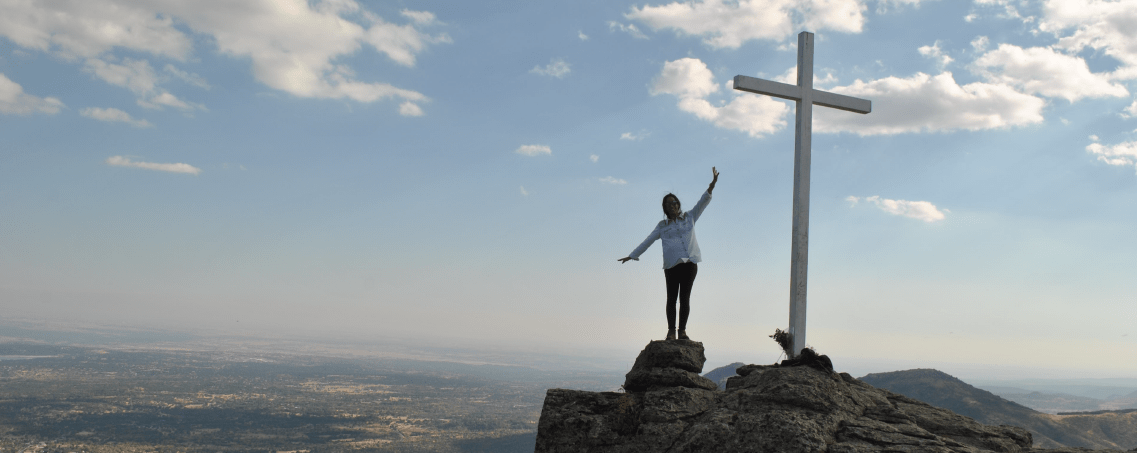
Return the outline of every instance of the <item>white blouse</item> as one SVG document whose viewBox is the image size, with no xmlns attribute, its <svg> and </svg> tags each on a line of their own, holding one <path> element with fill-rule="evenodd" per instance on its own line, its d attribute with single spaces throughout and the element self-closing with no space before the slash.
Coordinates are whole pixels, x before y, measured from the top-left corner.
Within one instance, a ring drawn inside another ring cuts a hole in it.
<svg viewBox="0 0 1137 453">
<path fill-rule="evenodd" d="M 648 237 L 628 256 L 638 261 L 640 256 L 658 239 L 662 239 L 663 255 L 663 268 L 668 269 L 683 262 L 692 262 L 697 263 L 701 261 L 701 255 L 694 232 L 694 225 L 711 199 L 710 191 L 704 193 L 694 208 L 681 214 L 674 220 L 667 219 L 660 221 Z"/>
</svg>

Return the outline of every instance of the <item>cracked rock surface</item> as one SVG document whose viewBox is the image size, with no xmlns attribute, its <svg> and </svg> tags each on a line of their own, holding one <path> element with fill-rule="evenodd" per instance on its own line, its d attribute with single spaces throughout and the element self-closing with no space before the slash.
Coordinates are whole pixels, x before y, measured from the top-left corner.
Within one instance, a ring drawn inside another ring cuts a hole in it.
<svg viewBox="0 0 1137 453">
<path fill-rule="evenodd" d="M 674 370 L 697 375 L 705 361 L 701 342 L 651 342 L 629 373 L 624 392 L 592 392 L 562 389 L 548 389 L 538 427 L 536 452 L 838 452 L 845 453 L 868 452 L 1043 452 L 1049 450 L 1033 449 L 1031 434 L 1021 427 L 984 425 L 969 418 L 904 396 L 870 386 L 844 373 L 829 373 L 815 368 L 750 365 L 738 368 L 739 376 L 729 378 L 726 391 L 701 386 L 697 380 L 688 382 L 658 370 Z"/>
</svg>

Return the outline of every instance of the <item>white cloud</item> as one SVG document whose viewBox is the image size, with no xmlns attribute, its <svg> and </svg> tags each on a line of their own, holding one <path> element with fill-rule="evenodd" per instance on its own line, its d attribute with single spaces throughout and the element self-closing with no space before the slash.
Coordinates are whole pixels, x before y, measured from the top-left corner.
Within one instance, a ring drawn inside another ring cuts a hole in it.
<svg viewBox="0 0 1137 453">
<path fill-rule="evenodd" d="M 989 44 L 989 38 L 986 36 L 979 36 L 970 42 L 971 45 L 975 51 L 980 52 L 984 52 Z"/>
<path fill-rule="evenodd" d="M 202 170 L 185 163 L 164 163 L 136 162 L 125 156 L 112 156 L 105 161 L 108 165 L 130 167 L 178 173 L 184 173 L 198 175 Z"/>
<path fill-rule="evenodd" d="M 852 132 L 861 135 L 874 135 L 957 130 L 978 130 L 1035 124 L 1044 120 L 1041 112 L 1046 103 L 1042 99 L 1016 91 L 1013 87 L 999 84 L 975 83 L 960 86 L 949 71 L 935 76 L 919 73 L 909 78 L 890 77 L 866 82 L 859 80 L 850 85 L 826 90 L 873 101 L 873 112 L 866 116 L 822 107 L 814 108 L 814 132 L 823 133 Z M 713 75 L 700 59 L 684 58 L 665 63 L 663 70 L 654 80 L 650 90 L 653 95 L 671 94 L 679 98 L 678 109 L 688 112 L 721 128 L 743 131 L 754 137 L 770 134 L 787 125 L 786 114 L 790 112 L 790 104 L 769 97 L 734 91 L 735 96 L 729 101 L 715 105 L 706 98 L 719 90 Z M 792 69 L 782 76 L 786 77 L 797 70 Z"/>
<path fill-rule="evenodd" d="M 550 63 L 544 67 L 535 66 L 532 70 L 528 71 L 531 73 L 550 76 L 558 78 L 564 78 L 571 70 L 571 65 L 567 63 L 561 58 L 553 58 Z"/>
<path fill-rule="evenodd" d="M 919 6 L 921 0 L 877 0 L 877 12 L 882 13 L 887 12 L 890 7 L 897 7 L 910 5 L 913 6 Z"/>
<path fill-rule="evenodd" d="M 174 76 L 174 77 L 197 87 L 208 90 L 212 87 L 206 82 L 206 80 L 197 74 L 186 72 L 175 67 L 171 64 L 167 64 L 164 68 L 164 70 Z"/>
<path fill-rule="evenodd" d="M 594 163 L 598 162 L 599 158 L 599 156 L 594 154 L 589 156 L 590 161 Z"/>
<path fill-rule="evenodd" d="M 1121 166 L 1137 166 L 1137 141 L 1132 141 L 1106 146 L 1099 143 L 1093 143 L 1085 147 L 1086 151 L 1096 156 L 1098 160 L 1106 163 L 1110 165 Z"/>
<path fill-rule="evenodd" d="M 521 195 L 526 196 L 530 195 L 529 194 L 528 191 L 523 187 L 525 186 L 520 186 L 520 191 Z"/>
<path fill-rule="evenodd" d="M 995 16 L 1001 19 L 1020 19 L 1025 23 L 1033 22 L 1035 18 L 1030 16 L 1025 17 L 1020 13 L 1012 0 L 975 0 L 974 4 L 989 7 L 1002 7 L 1002 12 Z M 973 18 L 967 21 L 970 21 L 979 16 L 973 13 L 968 16 Z M 1027 3 L 1025 1 L 1020 3 L 1025 7 Z"/>
<path fill-rule="evenodd" d="M 862 135 L 897 134 L 901 133 L 991 129 L 1040 123 L 1043 119 L 1041 112 L 1045 104 L 1042 99 L 1015 91 L 1012 87 L 978 82 L 960 86 L 949 71 L 935 76 L 920 73 L 908 78 L 891 77 L 865 82 L 858 80 L 847 86 L 834 88 L 830 91 L 873 101 L 873 112 L 864 116 L 822 107 L 814 109 L 814 132 L 851 132 Z"/>
<path fill-rule="evenodd" d="M 953 61 L 953 58 L 943 53 L 943 50 L 939 47 L 940 41 L 936 40 L 932 46 L 923 46 L 918 48 L 918 52 L 922 55 L 936 60 L 941 69 L 945 67 Z"/>
<path fill-rule="evenodd" d="M 7 1 L 0 5 L 0 33 L 21 47 L 54 53 L 69 59 L 94 57 L 120 47 L 184 61 L 191 52 L 192 39 L 175 27 L 173 17 L 155 10 L 108 0 L 64 0 L 52 2 Z M 198 2 L 193 2 L 189 7 L 196 7 Z"/>
<path fill-rule="evenodd" d="M 86 60 L 84 69 L 109 84 L 126 88 L 138 96 L 137 104 L 146 108 L 159 109 L 166 107 L 172 107 L 183 110 L 205 110 L 204 106 L 191 102 L 183 101 L 159 86 L 164 77 L 158 75 L 147 60 L 136 60 L 125 58 L 119 63 L 111 62 L 97 58 L 90 58 Z M 196 85 L 208 88 L 203 79 L 195 75 L 181 71 L 171 65 L 167 65 L 165 70 L 177 77 Z"/>
<path fill-rule="evenodd" d="M 650 135 L 650 132 L 642 131 L 639 134 L 630 132 L 621 133 L 620 140 L 637 141 L 643 140 L 645 138 Z"/>
<path fill-rule="evenodd" d="M 620 31 L 628 34 L 637 39 L 648 39 L 648 37 L 641 32 L 634 24 L 624 24 L 613 21 L 609 21 L 609 27 L 610 31 Z"/>
<path fill-rule="evenodd" d="M 712 73 L 700 59 L 684 58 L 665 63 L 662 71 L 655 79 L 650 90 L 651 95 L 670 94 L 679 98 L 678 106 L 680 110 L 690 113 L 721 128 L 742 131 L 753 137 L 757 137 L 775 132 L 786 125 L 784 117 L 789 108 L 785 103 L 774 100 L 767 96 L 755 96 L 748 93 L 740 96 L 733 92 L 734 96 L 729 103 L 716 106 L 704 98 L 718 91 L 720 87 L 714 82 Z"/>
<path fill-rule="evenodd" d="M 651 90 L 652 96 L 662 93 L 671 94 L 681 98 L 702 98 L 719 90 L 719 86 L 714 82 L 712 73 L 701 60 L 693 58 L 684 58 L 666 62 L 660 74 L 654 79 Z"/>
<path fill-rule="evenodd" d="M 883 211 L 890 214 L 898 215 L 928 222 L 933 222 L 943 220 L 945 216 L 946 209 L 942 211 L 933 204 L 926 201 L 915 201 L 884 199 L 878 196 L 871 196 L 863 199 L 865 201 L 871 203 Z M 846 197 L 846 200 L 851 202 L 852 206 L 856 206 L 860 198 L 854 196 Z"/>
<path fill-rule="evenodd" d="M 627 180 L 615 178 L 611 176 L 606 176 L 608 177 L 599 178 L 599 181 L 604 183 L 616 185 L 627 185 Z"/>
<path fill-rule="evenodd" d="M 427 11 L 413 11 L 404 9 L 400 13 L 404 16 L 409 18 L 418 25 L 430 25 L 438 23 L 434 14 Z"/>
<path fill-rule="evenodd" d="M 409 67 L 414 66 L 417 53 L 422 52 L 429 44 L 452 43 L 451 38 L 446 34 L 430 35 L 419 30 L 410 24 L 400 26 L 385 22 L 378 16 L 370 13 L 366 15 L 371 22 L 371 27 L 364 32 L 363 40 L 396 62 Z M 412 19 L 415 24 L 422 27 L 438 24 L 433 13 L 422 11 L 413 11 L 403 10 L 402 14 Z M 350 24 L 355 24 L 346 21 L 336 16 L 337 20 Z M 355 8 L 359 7 L 352 2 Z"/>
<path fill-rule="evenodd" d="M 659 6 L 634 7 L 624 17 L 641 22 L 655 30 L 672 29 L 681 34 L 700 36 L 707 45 L 716 48 L 738 48 L 744 41 L 760 39 L 780 41 L 802 28 L 818 32 L 829 30 L 850 33 L 860 33 L 865 21 L 863 14 L 866 8 L 862 0 L 698 0 L 687 2 L 675 2 Z"/>
<path fill-rule="evenodd" d="M 135 60 L 127 58 L 122 60 L 122 64 L 111 63 L 97 58 L 86 59 L 85 69 L 104 81 L 110 84 L 126 88 L 135 93 L 140 95 L 155 92 L 157 84 L 157 77 L 147 60 Z"/>
<path fill-rule="evenodd" d="M 154 109 L 161 109 L 164 107 L 172 107 L 186 111 L 197 110 L 207 110 L 204 106 L 200 104 L 184 101 L 178 98 L 169 92 L 163 91 L 148 98 L 140 98 L 136 101 L 137 105 L 147 108 Z"/>
<path fill-rule="evenodd" d="M 583 33 L 583 31 L 578 30 L 578 37 L 581 41 L 585 41 L 589 39 L 589 36 Z"/>
<path fill-rule="evenodd" d="M 988 52 L 976 60 L 973 64 L 977 71 L 989 81 L 1015 86 L 1027 93 L 1036 93 L 1049 97 L 1060 97 L 1072 102 L 1085 97 L 1121 97 L 1129 94 L 1125 87 L 1108 81 L 1107 75 L 1091 73 L 1085 61 L 1081 58 L 1060 53 L 1050 48 L 1037 47 L 1024 49 L 1010 44 L 1002 44 L 996 49 Z"/>
<path fill-rule="evenodd" d="M 1129 106 L 1125 108 L 1125 112 L 1124 116 L 1130 117 L 1137 116 L 1137 101 L 1133 101 Z"/>
<path fill-rule="evenodd" d="M 224 0 L 129 2 L 109 0 L 63 0 L 50 2 L 0 2 L 0 35 L 23 47 L 53 53 L 67 58 L 91 61 L 89 69 L 102 79 L 135 91 L 157 85 L 150 80 L 154 73 L 131 59 L 116 67 L 110 52 L 121 49 L 184 61 L 192 57 L 193 41 L 184 28 L 206 35 L 222 54 L 250 61 L 255 79 L 269 87 L 303 98 L 348 99 L 360 102 L 373 102 L 391 98 L 425 103 L 425 95 L 380 82 L 356 80 L 350 68 L 333 62 L 358 52 L 365 43 L 400 65 L 413 66 L 417 55 L 430 45 L 452 42 L 446 33 L 431 34 L 425 28 L 441 25 L 430 11 L 401 11 L 409 24 L 393 24 L 359 6 L 354 0 L 256 0 L 233 2 Z M 139 95 L 140 106 L 195 106 L 185 101 L 175 102 L 159 88 L 151 88 L 150 95 Z M 349 21 L 344 16 L 353 17 L 361 23 Z M 176 78 L 186 73 L 170 72 Z"/>
<path fill-rule="evenodd" d="M 0 73 L 0 113 L 7 114 L 25 115 L 36 113 L 56 114 L 64 105 L 59 99 L 52 97 L 42 98 L 27 94 L 23 90 L 22 86 L 6 77 L 3 73 Z"/>
<path fill-rule="evenodd" d="M 136 119 L 126 112 L 115 108 L 103 108 L 91 107 L 82 109 L 79 113 L 83 116 L 101 121 L 112 122 L 122 122 L 138 128 L 144 128 L 153 126 L 146 119 Z"/>
<path fill-rule="evenodd" d="M 523 145 L 514 151 L 517 153 L 528 156 L 547 155 L 551 155 L 551 147 L 544 145 Z"/>
<path fill-rule="evenodd" d="M 1132 32 L 1137 29 L 1137 2 L 1129 1 L 1110 1 L 1094 0 L 1070 1 L 1049 0 L 1045 3 L 1043 18 L 1038 26 L 1040 31 L 1049 32 L 1060 38 L 1056 47 L 1072 52 L 1079 52 L 1088 47 L 1100 51 L 1122 63 L 1121 67 L 1111 75 L 1115 78 L 1128 79 L 1137 78 L 1137 35 Z M 1072 29 L 1072 33 L 1065 34 Z"/>
<path fill-rule="evenodd" d="M 412 117 L 423 116 L 424 114 L 423 110 L 416 104 L 409 101 L 404 101 L 400 106 L 399 111 L 400 115 L 405 116 Z"/>
</svg>

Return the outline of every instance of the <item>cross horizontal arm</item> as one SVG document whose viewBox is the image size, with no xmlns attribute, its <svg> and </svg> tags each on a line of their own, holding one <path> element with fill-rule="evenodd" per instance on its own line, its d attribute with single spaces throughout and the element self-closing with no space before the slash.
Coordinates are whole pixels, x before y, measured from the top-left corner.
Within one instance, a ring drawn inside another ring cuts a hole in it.
<svg viewBox="0 0 1137 453">
<path fill-rule="evenodd" d="M 793 85 L 761 79 L 741 75 L 737 75 L 734 79 L 734 89 L 744 91 L 776 97 L 789 100 L 797 101 L 801 100 L 800 87 Z"/>
<path fill-rule="evenodd" d="M 734 78 L 734 89 L 795 101 L 801 101 L 801 91 L 799 86 L 739 75 Z M 871 101 L 844 95 L 818 90 L 813 90 L 813 103 L 819 105 L 857 113 L 866 114 L 871 112 Z"/>
<path fill-rule="evenodd" d="M 867 114 L 871 112 L 871 101 L 824 91 L 814 90 L 813 97 L 813 103 L 815 104 L 856 113 Z"/>
</svg>

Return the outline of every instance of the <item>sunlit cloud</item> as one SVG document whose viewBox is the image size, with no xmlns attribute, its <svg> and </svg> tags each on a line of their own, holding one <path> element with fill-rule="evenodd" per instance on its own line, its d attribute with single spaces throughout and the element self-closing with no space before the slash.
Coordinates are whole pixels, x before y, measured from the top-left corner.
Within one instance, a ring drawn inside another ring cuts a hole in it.
<svg viewBox="0 0 1137 453">
<path fill-rule="evenodd" d="M 123 156 L 112 156 L 105 161 L 108 165 L 138 168 L 152 170 L 177 173 L 183 173 L 197 175 L 201 172 L 201 169 L 184 163 L 163 163 L 141 162 L 132 161 L 130 158 Z"/>
<path fill-rule="evenodd" d="M 943 52 L 943 51 L 940 47 L 940 42 L 938 39 L 931 47 L 926 45 L 918 48 L 918 53 L 926 57 L 931 58 L 937 62 L 942 69 L 955 60 Z"/>
<path fill-rule="evenodd" d="M 21 85 L 10 80 L 4 74 L 0 72 L 0 113 L 5 114 L 26 115 L 34 113 L 55 114 L 65 105 L 58 99 L 53 97 L 42 98 L 25 93 Z"/>
<path fill-rule="evenodd" d="M 400 105 L 399 111 L 400 115 L 405 116 L 412 117 L 423 116 L 424 114 L 423 110 L 416 104 L 410 101 L 406 101 Z"/>
<path fill-rule="evenodd" d="M 1114 166 L 1133 166 L 1137 167 L 1137 141 L 1130 141 L 1112 145 L 1103 145 L 1099 143 L 1092 143 L 1085 148 L 1087 152 L 1096 156 L 1098 160 Z"/>
<path fill-rule="evenodd" d="M 515 150 L 516 153 L 527 156 L 551 155 L 551 147 L 544 145 L 523 145 Z"/>
<path fill-rule="evenodd" d="M 735 1 L 713 0 L 702 0 L 685 2 L 675 2 L 663 5 L 635 7 L 625 17 L 642 23 L 655 30 L 668 29 L 675 30 L 678 34 L 702 37 L 704 43 L 713 48 L 737 48 L 748 40 L 768 40 L 779 41 L 788 37 L 800 29 L 807 29 L 815 32 L 834 31 L 848 33 L 860 33 L 865 21 L 863 13 L 867 7 L 862 0 L 741 0 Z"/>
<path fill-rule="evenodd" d="M 164 68 L 164 71 L 170 74 L 174 77 L 188 84 L 204 89 L 209 90 L 211 87 L 205 79 L 197 74 L 186 72 L 175 67 L 171 64 L 167 64 Z"/>
<path fill-rule="evenodd" d="M 1121 63 L 1121 67 L 1115 70 L 1110 76 L 1115 79 L 1137 79 L 1137 36 L 1132 32 L 1137 24 L 1137 2 L 1127 1 L 1104 1 L 1100 0 L 1068 1 L 1047 0 L 1044 5 L 1042 18 L 1039 22 L 1038 30 L 1052 34 L 1059 39 L 1055 47 L 1071 54 L 1079 53 L 1088 48 L 1113 58 Z"/>
<path fill-rule="evenodd" d="M 561 58 L 553 58 L 549 64 L 543 67 L 536 66 L 528 72 L 540 75 L 545 75 L 557 78 L 563 78 L 571 72 L 571 65 L 567 63 Z"/>
<path fill-rule="evenodd" d="M 828 91 L 873 101 L 872 114 L 860 115 L 827 108 L 814 109 L 814 131 L 825 133 L 849 132 L 864 136 L 961 130 L 997 129 L 1041 123 L 1043 119 L 1042 111 L 1046 104 L 1043 99 L 1020 92 L 1008 85 L 977 82 L 959 85 L 949 71 L 933 76 L 922 73 L 906 78 L 892 76 L 866 82 L 858 80 L 848 86 L 834 87 Z"/>
<path fill-rule="evenodd" d="M 83 109 L 79 112 L 82 116 L 105 122 L 122 122 L 138 128 L 143 128 L 152 127 L 151 123 L 144 119 L 136 119 L 126 112 L 115 108 L 103 108 L 92 107 Z"/>
<path fill-rule="evenodd" d="M 881 210 L 887 213 L 915 219 L 930 223 L 943 220 L 945 216 L 944 212 L 951 212 L 946 209 L 941 210 L 931 203 L 927 201 L 915 201 L 884 199 L 878 196 L 871 196 L 862 199 L 866 202 L 871 203 Z M 850 196 L 845 199 L 855 207 L 862 198 Z"/>
<path fill-rule="evenodd" d="M 1014 86 L 1026 93 L 1061 98 L 1073 102 L 1082 98 L 1123 97 L 1129 95 L 1128 89 L 1119 84 L 1110 82 L 1108 73 L 1091 73 L 1084 58 L 1064 54 L 1046 47 L 1023 48 L 1008 44 L 1000 44 L 998 48 L 984 54 L 973 63 L 977 72 L 989 81 Z"/>
<path fill-rule="evenodd" d="M 648 39 L 648 37 L 644 34 L 633 24 L 624 24 L 610 20 L 609 27 L 610 31 L 618 31 L 626 33 L 637 39 Z"/>
<path fill-rule="evenodd" d="M 205 110 L 203 105 L 185 101 L 170 93 L 159 85 L 164 77 L 155 72 L 147 60 L 137 60 L 125 58 L 120 61 L 108 61 L 113 59 L 107 56 L 107 59 L 95 58 L 86 59 L 84 70 L 107 83 L 125 88 L 134 93 L 137 97 L 136 103 L 140 106 L 152 109 L 161 109 L 165 107 L 171 107 L 183 110 Z M 179 71 L 170 65 L 166 65 L 174 73 L 193 80 L 193 76 Z"/>
<path fill-rule="evenodd" d="M 313 2 L 280 1 L 258 2 L 235 2 L 215 0 L 188 2 L 124 2 L 109 0 L 88 0 L 59 2 L 0 2 L 0 36 L 23 48 L 45 52 L 70 61 L 84 62 L 86 69 L 100 79 L 136 92 L 139 105 L 149 108 L 171 107 L 193 111 L 202 107 L 185 100 L 162 87 L 163 80 L 180 80 L 196 87 L 209 88 L 204 78 L 169 65 L 162 74 L 151 70 L 146 54 L 183 63 L 195 61 L 193 33 L 204 35 L 221 54 L 250 63 L 254 79 L 267 86 L 302 98 L 345 99 L 366 103 L 390 99 L 419 102 L 428 100 L 424 94 L 378 81 L 359 81 L 350 67 L 340 62 L 367 46 L 401 66 L 414 67 L 417 56 L 431 46 L 452 42 L 449 35 L 432 30 L 444 25 L 429 11 L 401 10 L 403 24 L 390 22 L 352 0 Z M 133 57 L 119 60 L 113 52 L 126 51 Z"/>
<path fill-rule="evenodd" d="M 752 137 L 764 136 L 779 130 L 787 124 L 784 117 L 788 109 L 785 103 L 774 100 L 767 96 L 735 95 L 729 103 L 716 106 L 704 98 L 719 91 L 719 85 L 714 82 L 713 74 L 701 60 L 692 58 L 683 58 L 678 60 L 666 62 L 660 74 L 656 76 L 650 89 L 651 95 L 668 94 L 679 97 L 678 108 L 712 124 L 720 128 L 744 131 Z"/>
</svg>

